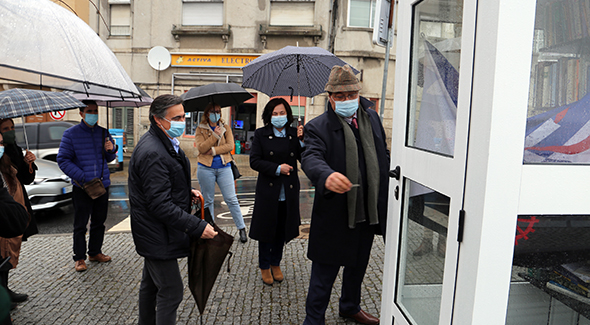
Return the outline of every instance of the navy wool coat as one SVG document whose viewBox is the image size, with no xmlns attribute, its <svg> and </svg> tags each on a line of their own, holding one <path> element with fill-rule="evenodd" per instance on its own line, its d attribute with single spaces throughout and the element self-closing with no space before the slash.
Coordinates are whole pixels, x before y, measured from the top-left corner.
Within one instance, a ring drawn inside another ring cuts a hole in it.
<svg viewBox="0 0 590 325">
<path fill-rule="evenodd" d="M 346 175 L 346 167 L 345 146 L 343 126 L 329 104 L 327 111 L 307 123 L 304 129 L 304 140 L 306 148 L 302 156 L 302 168 L 315 187 L 315 197 L 313 207 L 307 256 L 310 260 L 333 265 L 355 265 L 357 261 L 359 236 L 357 231 L 348 227 L 347 195 L 328 191 L 324 188 L 327 177 L 334 172 L 339 172 Z M 387 147 L 385 133 L 378 115 L 375 111 L 363 107 L 370 107 L 371 103 L 367 100 L 361 97 L 359 109 L 365 110 L 369 115 L 372 127 L 375 146 L 378 159 L 380 181 L 378 203 L 378 210 L 379 226 L 375 226 L 375 234 L 385 234 L 387 213 L 389 154 Z"/>
<path fill-rule="evenodd" d="M 281 186 L 284 186 L 287 209 L 287 213 L 285 225 L 285 238 L 287 242 L 299 235 L 300 216 L 299 205 L 299 194 L 300 186 L 297 169 L 297 161 L 301 159 L 302 148 L 297 137 L 297 130 L 292 127 L 286 127 L 286 138 L 275 137 L 272 125 L 256 129 L 250 155 L 250 167 L 259 172 L 256 187 L 255 203 L 250 228 L 250 237 L 261 242 L 272 242 L 275 238 L 278 213 L 279 198 Z M 283 163 L 290 164 L 293 168 L 289 176 L 282 174 L 276 176 L 277 167 Z"/>
</svg>

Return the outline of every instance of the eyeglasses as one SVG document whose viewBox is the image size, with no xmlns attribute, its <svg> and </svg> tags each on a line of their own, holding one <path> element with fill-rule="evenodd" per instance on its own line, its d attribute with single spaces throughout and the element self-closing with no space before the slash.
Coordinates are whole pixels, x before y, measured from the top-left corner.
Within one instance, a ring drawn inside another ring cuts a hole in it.
<svg viewBox="0 0 590 325">
<path fill-rule="evenodd" d="M 340 101 L 357 99 L 359 95 L 358 91 L 354 93 L 351 93 L 347 95 L 342 93 L 333 94 L 332 97 L 335 101 Z"/>
<path fill-rule="evenodd" d="M 211 111 L 211 113 L 220 114 L 221 114 L 221 111 Z"/>
</svg>

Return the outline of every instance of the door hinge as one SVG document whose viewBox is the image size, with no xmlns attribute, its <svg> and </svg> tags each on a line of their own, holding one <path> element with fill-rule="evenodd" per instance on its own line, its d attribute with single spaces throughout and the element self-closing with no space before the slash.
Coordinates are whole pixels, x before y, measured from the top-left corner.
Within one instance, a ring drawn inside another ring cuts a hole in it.
<svg viewBox="0 0 590 325">
<path fill-rule="evenodd" d="M 458 227 L 457 240 L 460 244 L 463 240 L 464 223 L 465 219 L 465 210 L 460 210 L 459 213 Z"/>
</svg>

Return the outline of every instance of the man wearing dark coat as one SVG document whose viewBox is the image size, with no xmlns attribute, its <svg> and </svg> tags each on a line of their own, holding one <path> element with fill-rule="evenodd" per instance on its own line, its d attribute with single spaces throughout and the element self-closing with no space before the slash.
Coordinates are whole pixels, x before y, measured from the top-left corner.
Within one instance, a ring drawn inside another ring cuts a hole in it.
<svg viewBox="0 0 590 325">
<path fill-rule="evenodd" d="M 190 237 L 209 239 L 217 234 L 211 225 L 191 214 L 191 202 L 195 202 L 201 193 L 191 187 L 190 162 L 180 147 L 177 137 L 183 134 L 185 123 L 185 115 L 181 97 L 171 95 L 163 95 L 155 98 L 150 107 L 150 118 L 151 125 L 149 131 L 141 137 L 132 155 L 129 166 L 129 177 L 128 182 L 132 233 L 137 253 L 144 257 L 143 275 L 139 291 L 139 324 L 175 324 L 177 308 L 182 300 L 184 288 L 177 259 L 189 256 Z"/>
<path fill-rule="evenodd" d="M 304 130 L 304 141 L 307 149 L 302 153 L 302 168 L 315 187 L 315 197 L 313 206 L 307 257 L 312 261 L 311 278 L 306 303 L 306 316 L 304 324 L 325 324 L 325 312 L 329 302 L 333 284 L 341 266 L 344 266 L 341 296 L 339 303 L 339 313 L 341 317 L 350 318 L 362 324 L 379 324 L 379 319 L 363 311 L 360 307 L 361 287 L 370 255 L 374 234 L 385 234 L 387 205 L 389 156 L 384 130 L 377 113 L 370 109 L 371 102 L 359 96 L 360 84 L 350 67 L 333 66 L 325 89 L 329 95 L 329 104 L 326 112 L 307 123 Z"/>
</svg>

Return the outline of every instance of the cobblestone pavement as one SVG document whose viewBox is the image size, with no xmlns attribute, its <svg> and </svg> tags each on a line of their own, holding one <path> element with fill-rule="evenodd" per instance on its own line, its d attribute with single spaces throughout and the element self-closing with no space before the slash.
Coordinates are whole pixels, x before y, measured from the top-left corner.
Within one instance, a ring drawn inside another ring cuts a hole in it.
<svg viewBox="0 0 590 325">
<path fill-rule="evenodd" d="M 11 313 L 15 324 L 138 324 L 138 292 L 144 260 L 135 252 L 131 232 L 107 233 L 102 250 L 114 259 L 109 263 L 87 262 L 88 270 L 80 273 L 74 271 L 71 255 L 72 240 L 71 235 L 51 235 L 35 236 L 23 243 L 19 265 L 17 269 L 10 272 L 10 282 L 12 290 L 29 294 L 29 299 Z M 236 238 L 231 250 L 234 254 L 231 260 L 229 274 L 225 265 L 216 281 L 203 316 L 203 324 L 302 324 L 305 316 L 305 303 L 310 275 L 311 263 L 306 257 L 307 240 L 299 238 L 292 241 L 286 245 L 282 265 L 286 280 L 268 287 L 262 283 L 257 265 L 257 241 L 250 240 L 243 245 Z M 368 270 L 363 284 L 361 308 L 378 317 L 381 301 L 384 248 L 382 237 L 376 235 Z M 200 324 L 200 316 L 187 284 L 187 259 L 179 259 L 185 285 L 184 298 L 178 310 L 178 324 Z M 326 316 L 326 324 L 350 324 L 354 322 L 338 317 L 338 301 L 341 284 L 341 273 L 335 284 Z M 229 233 L 237 237 L 236 227 L 221 227 Z"/>
</svg>

